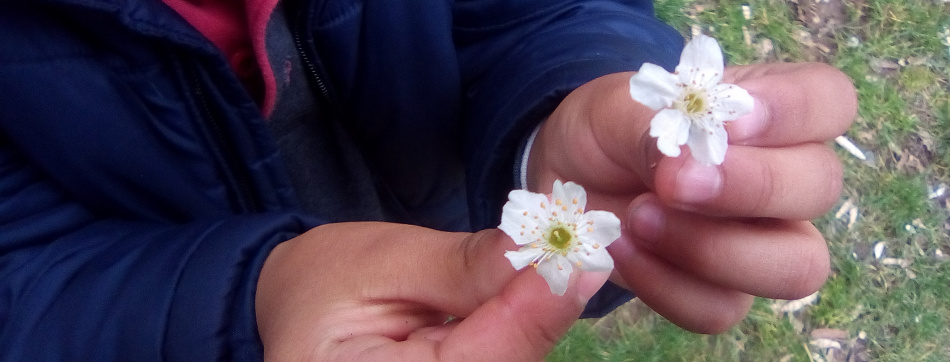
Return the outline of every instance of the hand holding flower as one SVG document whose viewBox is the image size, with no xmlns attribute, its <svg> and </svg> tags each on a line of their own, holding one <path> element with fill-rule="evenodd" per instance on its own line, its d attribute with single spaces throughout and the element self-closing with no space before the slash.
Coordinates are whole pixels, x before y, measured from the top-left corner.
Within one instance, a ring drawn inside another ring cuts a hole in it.
<svg viewBox="0 0 950 362">
<path fill-rule="evenodd" d="M 659 66 L 649 63 L 644 64 L 639 71 L 630 78 L 630 94 L 633 99 L 659 112 L 652 119 L 650 125 L 650 136 L 658 138 L 657 145 L 660 151 L 667 156 L 676 157 L 680 154 L 680 145 L 688 144 L 695 159 L 705 165 L 718 165 L 723 162 L 728 144 L 724 122 L 731 121 L 752 111 L 754 100 L 744 89 L 732 84 L 721 83 L 724 72 L 722 52 L 716 40 L 699 34 L 684 47 L 680 62 L 674 73 L 668 73 Z"/>
<path fill-rule="evenodd" d="M 368 222 L 323 225 L 277 246 L 266 261 L 259 280 L 256 303 L 259 329 L 267 360 L 374 361 L 500 361 L 540 361 L 579 316 L 586 302 L 607 279 L 608 273 L 587 273 L 567 279 L 563 296 L 552 295 L 542 279 L 532 273 L 517 273 L 502 255 L 513 246 L 512 240 L 499 230 L 491 229 L 472 234 L 442 232 L 409 225 Z"/>
<path fill-rule="evenodd" d="M 584 188 L 572 182 L 565 183 L 555 180 L 551 197 L 523 190 L 513 190 L 509 195 L 509 201 L 504 205 L 500 229 L 510 236 L 521 248 L 517 251 L 508 251 L 504 254 L 511 262 L 513 267 L 519 270 L 530 265 L 547 281 L 553 294 L 563 295 L 567 288 L 568 280 L 575 266 L 586 271 L 611 272 L 614 264 L 606 248 L 620 236 L 620 222 L 613 213 L 597 210 L 585 211 L 587 200 Z"/>
<path fill-rule="evenodd" d="M 530 190 L 546 193 L 555 179 L 570 180 L 586 187 L 589 208 L 613 211 L 623 221 L 623 235 L 608 248 L 615 262 L 614 282 L 630 287 L 643 301 L 675 323 L 696 332 L 722 332 L 745 316 L 754 295 L 776 298 L 796 298 L 810 294 L 822 284 L 828 272 L 828 253 L 823 238 L 807 220 L 821 215 L 837 201 L 841 185 L 841 167 L 834 151 L 825 143 L 844 132 L 856 113 L 855 92 L 849 80 L 840 72 L 823 64 L 763 64 L 725 68 L 721 82 L 745 88 L 755 101 L 751 112 L 723 125 L 731 143 L 720 164 L 707 165 L 695 159 L 690 148 L 678 157 L 663 157 L 650 133 L 650 122 L 658 112 L 629 98 L 631 73 L 620 73 L 598 78 L 572 92 L 544 123 L 532 148 L 527 177 Z"/>
</svg>

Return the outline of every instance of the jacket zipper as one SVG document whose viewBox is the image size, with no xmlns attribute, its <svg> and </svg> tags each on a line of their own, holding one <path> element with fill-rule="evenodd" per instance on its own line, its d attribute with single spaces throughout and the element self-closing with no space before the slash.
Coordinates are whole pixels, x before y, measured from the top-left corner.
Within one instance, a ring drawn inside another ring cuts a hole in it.
<svg viewBox="0 0 950 362">
<path fill-rule="evenodd" d="M 297 51 L 310 79 L 314 84 L 324 99 L 330 106 L 331 110 L 338 113 L 342 108 L 339 102 L 333 94 L 321 73 L 318 63 L 318 59 L 314 59 L 305 49 L 303 40 L 300 35 L 303 31 L 305 22 L 303 18 L 307 12 L 302 10 L 297 18 L 295 26 L 292 26 L 292 37 Z"/>
<path fill-rule="evenodd" d="M 317 86 L 319 91 L 326 101 L 336 104 L 335 101 L 331 94 L 325 82 L 317 70 L 316 67 L 311 58 L 304 50 L 301 38 L 300 37 L 299 32 L 293 32 L 293 39 L 297 50 L 302 62 L 307 70 L 312 79 Z"/>
<path fill-rule="evenodd" d="M 225 171 L 228 177 L 232 181 L 237 211 L 254 213 L 262 211 L 260 204 L 253 190 L 251 176 L 243 163 L 232 138 L 228 136 L 224 123 L 213 111 L 207 98 L 205 86 L 199 77 L 196 63 L 189 67 L 190 77 L 199 109 L 210 130 L 211 136 L 215 145 L 217 145 L 224 162 Z"/>
</svg>

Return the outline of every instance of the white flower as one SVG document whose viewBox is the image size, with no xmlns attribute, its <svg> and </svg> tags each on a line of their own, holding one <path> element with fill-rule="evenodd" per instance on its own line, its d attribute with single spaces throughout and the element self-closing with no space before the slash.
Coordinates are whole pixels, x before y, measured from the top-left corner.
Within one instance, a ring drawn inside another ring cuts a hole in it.
<svg viewBox="0 0 950 362">
<path fill-rule="evenodd" d="M 533 266 L 549 285 L 552 293 L 562 295 L 566 292 L 569 278 L 574 266 L 589 271 L 609 271 L 613 269 L 613 260 L 605 248 L 620 236 L 620 221 L 613 213 L 605 211 L 584 211 L 587 200 L 586 192 L 581 186 L 571 182 L 563 183 L 558 179 L 554 184 L 551 196 L 519 190 L 509 192 L 509 200 L 504 206 L 500 228 L 521 247 L 518 251 L 507 251 L 505 255 L 517 271 L 529 265 Z"/>
<path fill-rule="evenodd" d="M 680 145 L 687 144 L 696 160 L 705 165 L 718 165 L 723 162 L 727 146 L 727 135 L 723 123 L 737 118 L 753 110 L 754 100 L 745 90 L 735 85 L 721 83 L 724 67 L 722 52 L 716 39 L 699 34 L 687 43 L 681 55 L 680 63 L 673 74 L 654 64 L 645 63 L 630 80 L 630 95 L 634 100 L 660 112 L 650 121 L 650 136 L 658 138 L 657 145 L 662 154 L 672 157 L 680 156 Z"/>
</svg>

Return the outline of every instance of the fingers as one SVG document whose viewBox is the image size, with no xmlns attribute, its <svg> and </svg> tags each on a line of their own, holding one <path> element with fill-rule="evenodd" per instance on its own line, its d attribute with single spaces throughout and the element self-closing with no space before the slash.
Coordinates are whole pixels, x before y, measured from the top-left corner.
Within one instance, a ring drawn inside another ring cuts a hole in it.
<svg viewBox="0 0 950 362">
<path fill-rule="evenodd" d="M 392 300 L 401 300 L 426 306 L 456 316 L 466 316 L 487 300 L 498 294 L 517 273 L 504 256 L 506 250 L 516 250 L 516 244 L 506 235 L 498 229 L 485 230 L 474 234 L 444 232 L 416 226 L 386 223 L 340 223 L 326 225 L 316 228 L 324 234 L 320 238 L 332 240 L 335 235 L 345 235 L 351 240 L 357 240 L 348 252 L 358 257 L 336 257 L 331 263 L 349 264 L 357 260 L 368 269 L 365 275 L 375 281 L 365 297 Z M 347 270 L 352 265 L 340 265 L 327 270 Z"/>
<path fill-rule="evenodd" d="M 654 195 L 644 195 L 632 202 L 626 225 L 626 231 L 636 245 L 672 265 L 678 270 L 692 274 L 721 287 L 764 297 L 784 299 L 797 299 L 811 294 L 823 284 L 830 270 L 827 247 L 821 235 L 810 223 L 771 219 L 762 219 L 747 223 L 703 216 L 664 207 Z"/>
<path fill-rule="evenodd" d="M 439 244 L 427 245 L 406 275 L 406 285 L 418 285 L 424 288 L 412 288 L 409 293 L 401 295 L 407 300 L 416 301 L 458 317 L 468 317 L 487 302 L 501 293 L 523 293 L 522 289 L 511 289 L 510 285 L 515 278 L 526 278 L 547 288 L 537 294 L 544 296 L 552 295 L 542 277 L 531 268 L 526 268 L 520 271 L 515 270 L 504 254 L 506 250 L 518 250 L 518 246 L 506 235 L 498 229 L 489 229 L 472 234 L 455 234 L 466 236 L 456 242 L 447 242 L 443 239 Z M 419 260 L 439 260 L 440 262 L 430 267 L 420 265 Z"/>
<path fill-rule="evenodd" d="M 346 235 L 352 238 L 365 241 L 366 250 L 352 250 L 370 270 L 365 273 L 367 279 L 375 280 L 361 293 L 368 299 L 397 300 L 460 317 L 468 317 L 477 309 L 507 289 L 514 279 L 522 274 L 546 287 L 544 279 L 532 269 L 517 271 L 504 256 L 505 250 L 517 250 L 517 245 L 499 229 L 489 229 L 474 233 L 450 233 L 408 225 L 381 223 L 340 223 L 321 226 L 336 235 Z M 347 263 L 346 257 L 339 257 L 340 262 Z M 551 295 L 550 289 L 545 289 L 544 295 Z"/>
<path fill-rule="evenodd" d="M 501 294 L 490 299 L 465 318 L 442 325 L 419 330 L 404 341 L 395 341 L 385 337 L 370 335 L 348 339 L 335 346 L 332 353 L 337 360 L 374 361 L 388 360 L 401 361 L 541 361 L 577 319 L 589 298 L 606 282 L 608 274 L 587 272 L 573 275 L 569 289 L 564 296 L 553 295 L 541 277 L 532 272 L 518 274 L 504 289 Z"/>
<path fill-rule="evenodd" d="M 808 220 L 822 215 L 838 200 L 842 187 L 842 168 L 836 154 L 828 147 L 822 144 L 809 143 L 785 148 L 761 148 L 742 146 L 731 146 L 724 162 L 721 166 L 704 166 L 697 163 L 690 156 L 663 159 L 655 169 L 656 192 L 665 203 L 682 209 L 722 216 L 781 218 L 795 220 Z"/>
<path fill-rule="evenodd" d="M 506 249 L 515 249 L 516 245 L 498 229 L 473 234 L 441 232 L 414 226 L 383 223 L 362 222 L 331 224 L 318 227 L 275 248 L 262 271 L 257 299 L 259 327 L 269 358 L 299 359 L 291 356 L 313 356 L 327 360 L 459 360 L 536 361 L 542 359 L 579 316 L 586 302 L 607 281 L 607 273 L 580 272 L 573 275 L 567 291 L 562 297 L 552 294 L 544 279 L 533 270 L 515 271 L 504 256 Z M 447 314 L 458 317 L 454 323 L 444 324 Z"/>
<path fill-rule="evenodd" d="M 724 331 L 740 321 L 751 307 L 753 295 L 783 299 L 797 299 L 812 293 L 820 287 L 830 271 L 828 252 L 821 235 L 809 223 L 760 219 L 755 223 L 745 223 L 703 216 L 664 207 L 655 195 L 647 194 L 636 199 L 627 218 L 624 235 L 609 247 L 615 260 L 616 270 L 629 287 L 651 308 L 679 326 L 698 333 L 716 333 Z"/>
<path fill-rule="evenodd" d="M 608 247 L 614 257 L 616 270 L 639 298 L 652 309 L 672 322 L 687 330 L 698 333 L 721 333 L 742 320 L 752 305 L 753 297 L 747 294 L 711 283 L 679 268 L 645 249 L 640 248 L 624 235 Z"/>
<path fill-rule="evenodd" d="M 489 301 L 462 322 L 442 343 L 441 349 L 443 360 L 450 361 L 476 360 L 481 361 L 540 361 L 548 353 L 579 317 L 587 301 L 607 281 L 608 273 L 583 272 L 572 276 L 572 285 L 564 296 L 556 296 L 536 273 L 530 271 L 521 274 L 497 297 Z"/>
<path fill-rule="evenodd" d="M 752 113 L 727 124 L 730 143 L 759 146 L 781 146 L 812 142 L 823 142 L 842 134 L 849 126 L 857 112 L 856 92 L 849 78 L 833 67 L 820 63 L 778 63 L 731 67 L 727 68 L 724 81 L 734 83 L 746 89 L 757 101 Z"/>
</svg>

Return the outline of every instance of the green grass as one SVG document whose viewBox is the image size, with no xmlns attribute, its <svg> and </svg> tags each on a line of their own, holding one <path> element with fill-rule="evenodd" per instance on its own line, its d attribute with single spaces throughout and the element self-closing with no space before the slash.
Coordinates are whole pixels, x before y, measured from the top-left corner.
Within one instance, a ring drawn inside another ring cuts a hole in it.
<svg viewBox="0 0 950 362">
<path fill-rule="evenodd" d="M 950 189 L 950 39 L 950 4 L 940 0 L 845 0 L 832 32 L 823 32 L 799 18 L 799 12 L 791 0 L 657 0 L 657 15 L 688 36 L 694 28 L 719 39 L 731 64 L 784 61 L 821 61 L 835 66 L 851 77 L 858 91 L 859 115 L 846 135 L 870 157 L 864 162 L 839 149 L 839 154 L 845 166 L 845 188 L 839 206 L 848 200 L 858 209 L 858 217 L 850 226 L 848 217 L 836 218 L 836 209 L 814 221 L 828 241 L 833 271 L 815 303 L 789 315 L 773 312 L 771 300 L 759 299 L 743 323 L 718 336 L 697 335 L 682 330 L 635 301 L 598 320 L 580 320 L 549 356 L 548 361 L 812 361 L 820 358 L 844 362 L 843 352 L 872 361 L 950 361 L 950 201 L 946 195 L 929 199 L 929 194 L 941 184 Z M 809 344 L 813 331 L 822 329 L 842 330 L 848 334 L 835 358 Z M 881 258 L 874 257 L 874 244 L 887 245 Z M 743 14 L 743 5 L 748 5 L 753 15 L 747 20 Z"/>
</svg>

